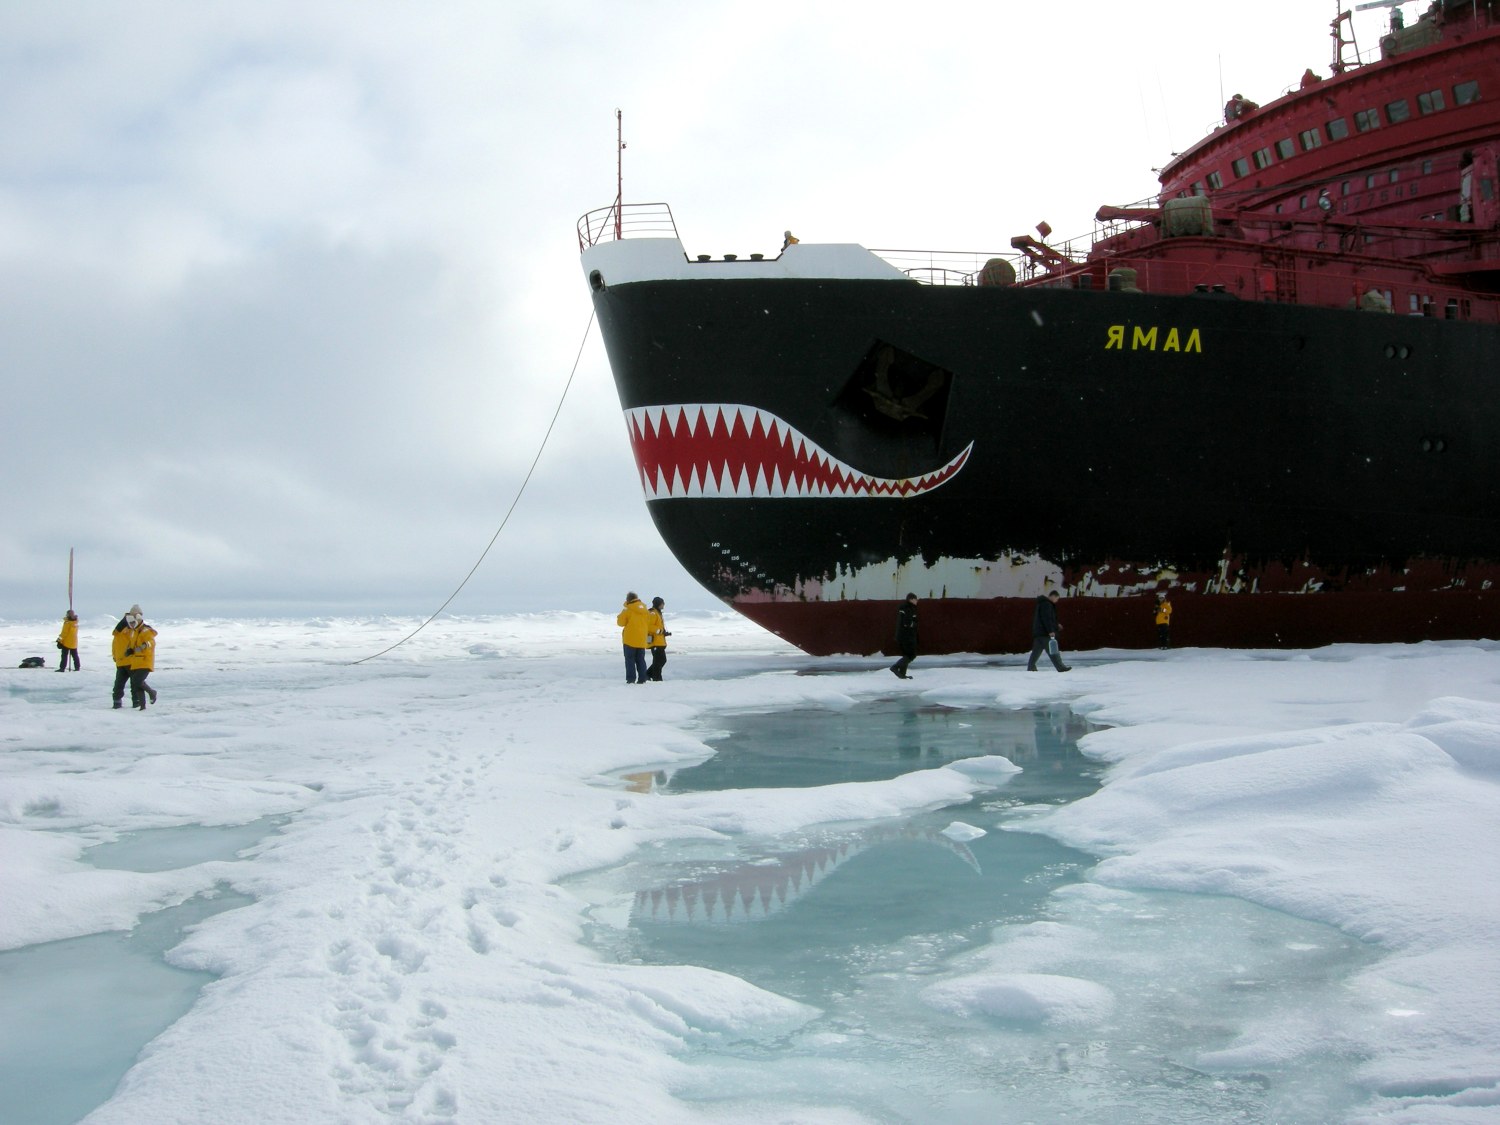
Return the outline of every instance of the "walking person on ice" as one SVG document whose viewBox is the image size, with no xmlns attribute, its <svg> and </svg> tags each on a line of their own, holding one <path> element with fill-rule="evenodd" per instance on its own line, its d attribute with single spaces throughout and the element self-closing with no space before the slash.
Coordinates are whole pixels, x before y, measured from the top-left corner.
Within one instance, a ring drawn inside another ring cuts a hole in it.
<svg viewBox="0 0 1500 1125">
<path fill-rule="evenodd" d="M 899 678 L 908 679 L 907 669 L 917 656 L 917 609 L 918 599 L 916 593 L 909 593 L 898 609 L 895 639 L 897 648 L 901 656 L 889 669 Z"/>
<path fill-rule="evenodd" d="M 1072 669 L 1061 662 L 1056 634 L 1062 628 L 1058 621 L 1056 607 L 1060 592 L 1054 589 L 1045 595 L 1037 597 L 1033 620 L 1033 644 L 1027 670 L 1036 672 L 1038 659 L 1045 651 L 1058 672 L 1065 672 Z"/>
<path fill-rule="evenodd" d="M 131 657 L 126 654 L 126 649 L 130 646 L 131 622 L 131 614 L 128 610 L 113 629 L 111 641 L 111 654 L 115 667 L 115 677 L 112 692 L 113 709 L 121 709 L 125 688 L 130 683 L 131 665 Z"/>
<path fill-rule="evenodd" d="M 157 631 L 145 622 L 139 604 L 132 606 L 125 619 L 129 626 L 124 654 L 129 660 L 132 707 L 144 711 L 147 707 L 147 697 L 154 704 L 157 699 L 157 692 L 146 684 L 147 678 L 154 667 Z"/>
</svg>

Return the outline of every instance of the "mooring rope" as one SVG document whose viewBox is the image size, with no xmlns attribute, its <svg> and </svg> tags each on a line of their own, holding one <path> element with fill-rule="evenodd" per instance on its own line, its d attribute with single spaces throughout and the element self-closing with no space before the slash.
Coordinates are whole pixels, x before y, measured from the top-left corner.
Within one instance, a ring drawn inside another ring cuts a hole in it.
<svg viewBox="0 0 1500 1125">
<path fill-rule="evenodd" d="M 413 631 L 390 646 L 365 658 L 351 662 L 350 666 L 357 666 L 391 652 L 417 635 L 442 613 L 475 574 L 504 529 L 522 496 L 548 443 L 576 374 L 586 342 L 594 321 L 594 315 L 592 311 L 571 371 L 561 393 L 557 406 L 544 434 L 536 454 L 498 528 L 469 572 L 443 603 Z"/>
</svg>

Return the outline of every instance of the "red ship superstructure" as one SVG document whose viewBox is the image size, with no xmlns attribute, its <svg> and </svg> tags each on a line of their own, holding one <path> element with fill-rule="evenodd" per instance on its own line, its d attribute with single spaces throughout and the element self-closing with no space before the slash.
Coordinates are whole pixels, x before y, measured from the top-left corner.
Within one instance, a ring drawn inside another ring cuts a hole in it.
<svg viewBox="0 0 1500 1125">
<path fill-rule="evenodd" d="M 1332 75 L 1324 79 L 1309 69 L 1294 89 L 1261 106 L 1236 93 L 1226 106 L 1224 123 L 1160 170 L 1161 194 L 1155 207 L 1102 207 L 1095 217 L 1107 227 L 1085 256 L 1075 257 L 1025 235 L 1012 242 L 1030 261 L 1022 285 L 1135 288 L 1157 293 L 1222 292 L 1236 297 L 1322 307 L 1350 307 L 1491 323 L 1500 322 L 1500 4 L 1495 0 L 1439 0 L 1408 27 L 1395 7 L 1390 33 L 1381 39 L 1378 62 L 1349 61 L 1348 11 L 1334 20 Z"/>
</svg>

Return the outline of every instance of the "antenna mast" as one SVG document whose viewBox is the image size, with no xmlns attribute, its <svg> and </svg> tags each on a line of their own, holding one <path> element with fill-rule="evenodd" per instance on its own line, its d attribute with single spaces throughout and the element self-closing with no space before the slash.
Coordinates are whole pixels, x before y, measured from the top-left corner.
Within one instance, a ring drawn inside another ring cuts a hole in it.
<svg viewBox="0 0 1500 1125">
<path fill-rule="evenodd" d="M 616 111 L 617 127 L 617 194 L 615 202 L 615 239 L 619 240 L 623 237 L 622 228 L 623 182 L 623 152 L 626 147 L 623 137 L 622 112 L 618 107 Z"/>
</svg>

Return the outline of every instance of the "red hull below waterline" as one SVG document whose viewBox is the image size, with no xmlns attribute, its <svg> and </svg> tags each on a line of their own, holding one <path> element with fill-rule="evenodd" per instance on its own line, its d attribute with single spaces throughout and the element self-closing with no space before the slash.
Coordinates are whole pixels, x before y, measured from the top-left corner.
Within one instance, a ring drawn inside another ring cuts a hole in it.
<svg viewBox="0 0 1500 1125">
<path fill-rule="evenodd" d="M 1228 594 L 1193 595 L 1173 590 L 1172 647 L 1204 647 L 1293 649 L 1319 647 L 1333 643 L 1402 643 L 1500 636 L 1500 591 L 1447 590 L 1428 593 L 1342 593 L 1334 598 L 1278 593 L 1245 597 Z M 737 611 L 811 655 L 892 653 L 897 602 L 851 601 L 823 603 L 741 602 L 733 605 Z M 920 651 L 924 654 L 1029 652 L 1034 602 L 1017 599 L 935 599 L 920 602 Z M 1132 598 L 1063 598 L 1058 605 L 1063 650 L 1074 652 L 1103 648 L 1157 648 L 1154 597 Z"/>
</svg>

